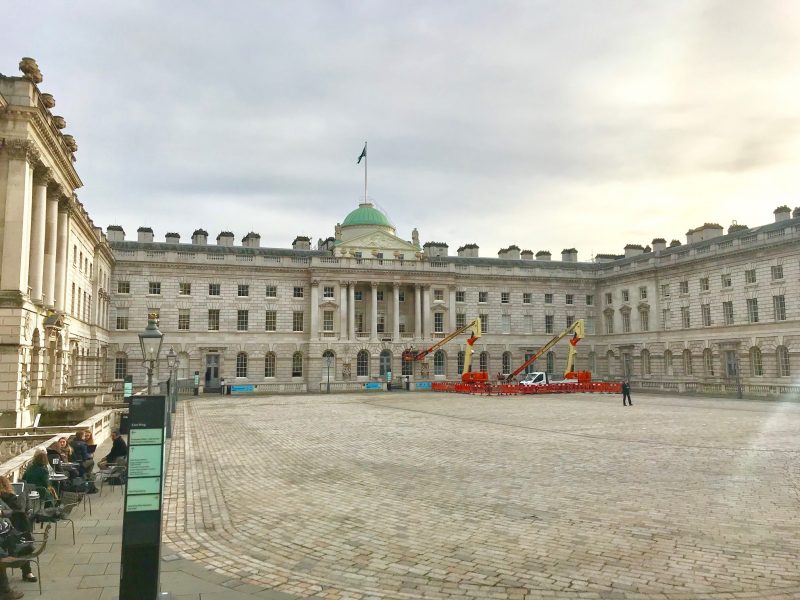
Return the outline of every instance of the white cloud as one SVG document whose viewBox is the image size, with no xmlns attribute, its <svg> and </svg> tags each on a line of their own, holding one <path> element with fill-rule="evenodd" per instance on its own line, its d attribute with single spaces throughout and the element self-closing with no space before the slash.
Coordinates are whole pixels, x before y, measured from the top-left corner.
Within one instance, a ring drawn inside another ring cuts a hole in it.
<svg viewBox="0 0 800 600">
<path fill-rule="evenodd" d="M 800 53 L 800 8 L 788 2 L 620 2 L 375 3 L 125 2 L 38 3 L 36 24 L 5 31 L 0 70 L 12 74 L 21 55 L 36 56 L 46 77 L 42 89 L 52 93 L 80 146 L 78 168 L 86 187 L 78 193 L 97 224 L 121 223 L 129 232 L 147 223 L 158 235 L 178 229 L 187 240 L 193 228 L 261 233 L 264 245 L 288 246 L 296 234 L 327 238 L 363 193 L 363 172 L 354 163 L 366 137 L 370 142 L 370 195 L 387 210 L 403 238 L 418 226 L 422 240 L 446 241 L 452 248 L 475 241 L 485 257 L 512 243 L 534 250 L 578 247 L 582 260 L 597 252 L 618 252 L 626 242 L 646 243 L 654 237 L 678 238 L 702 221 L 766 223 L 778 204 L 798 205 L 800 76 L 793 62 Z M 7 13 L 13 23 L 25 20 L 28 3 L 15 2 Z"/>
</svg>

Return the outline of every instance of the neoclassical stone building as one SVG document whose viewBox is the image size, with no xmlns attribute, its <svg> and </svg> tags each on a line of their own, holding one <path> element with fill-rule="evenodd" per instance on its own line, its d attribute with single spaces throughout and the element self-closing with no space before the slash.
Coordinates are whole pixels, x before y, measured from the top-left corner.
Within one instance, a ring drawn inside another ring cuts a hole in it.
<svg viewBox="0 0 800 600">
<path fill-rule="evenodd" d="M 775 210 L 773 222 L 758 227 L 706 225 L 688 231 L 686 243 L 654 239 L 651 246 L 626 245 L 623 255 L 599 255 L 581 263 L 576 249 L 565 249 L 557 261 L 545 249 L 534 253 L 512 244 L 490 259 L 469 242 L 451 256 L 446 242 L 421 243 L 416 229 L 405 240 L 385 214 L 366 201 L 353 209 L 326 240 L 296 237 L 290 248 L 263 248 L 258 233 L 246 233 L 238 244 L 233 233 L 222 231 L 209 243 L 209 233 L 199 228 L 185 244 L 175 232 L 156 242 L 152 228 L 140 227 L 133 242 L 119 226 L 97 229 L 74 193 L 82 185 L 75 169 L 76 141 L 63 133 L 64 119 L 52 113 L 54 98 L 38 89 L 42 77 L 34 60 L 22 59 L 22 77 L 0 76 L 0 410 L 7 424 L 29 424 L 41 404 L 61 406 L 99 396 L 128 373 L 141 385 L 146 380 L 137 336 L 155 312 L 166 343 L 178 353 L 181 380 L 198 373 L 202 389 L 217 390 L 222 379 L 266 391 L 319 391 L 330 381 L 332 389 L 360 389 L 367 383 L 408 374 L 411 383 L 458 378 L 466 336 L 455 339 L 423 363 L 402 363 L 403 350 L 427 347 L 478 316 L 485 330 L 475 348 L 474 369 L 509 374 L 536 349 L 578 317 L 586 320 L 587 336 L 580 346 L 578 365 L 601 379 L 627 376 L 640 388 L 690 392 L 766 394 L 797 393 L 800 370 L 800 212 L 782 206 Z M 556 373 L 563 369 L 567 349 L 558 346 L 534 367 Z M 167 379 L 165 359 L 156 368 L 156 379 Z"/>
<path fill-rule="evenodd" d="M 580 345 L 579 368 L 592 370 L 597 378 L 629 377 L 641 388 L 727 393 L 740 384 L 746 393 L 788 391 L 800 372 L 800 216 L 784 206 L 774 211 L 775 223 L 753 228 L 733 225 L 726 234 L 720 225 L 708 224 L 688 232 L 686 245 L 655 238 L 651 247 L 628 245 L 623 255 L 598 255 L 593 262 L 578 262 L 576 249 L 565 249 L 558 262 L 546 251 L 532 252 L 513 245 L 500 251 L 497 258 L 481 258 L 477 245 L 467 244 L 450 257 L 447 244 L 430 242 L 420 246 L 416 229 L 409 240 L 400 238 L 387 217 L 367 201 L 348 214 L 329 239 L 320 239 L 312 251 L 310 238 L 296 237 L 290 249 L 263 248 L 258 233 L 247 233 L 237 246 L 232 232 L 221 232 L 211 244 L 205 230 L 195 230 L 190 243 L 181 244 L 179 234 L 167 233 L 164 242 L 156 242 L 151 228 L 139 228 L 136 241 L 127 241 L 120 226 L 106 230 L 116 258 L 112 284 L 112 357 L 117 378 L 129 372 L 141 379 L 137 333 L 145 327 L 148 313 L 157 313 L 165 339 L 179 353 L 182 379 L 198 371 L 203 387 L 217 389 L 221 379 L 233 384 L 253 384 L 263 391 L 317 391 L 326 387 L 329 375 L 335 389 L 352 389 L 387 376 L 409 375 L 412 382 L 458 378 L 466 337 L 453 341 L 426 362 L 402 364 L 401 355 L 404 349 L 426 347 L 478 316 L 486 331 L 476 346 L 476 368 L 508 374 L 553 335 L 580 317 L 587 321 L 587 339 Z M 557 347 L 535 368 L 556 373 L 562 369 L 567 349 Z M 330 371 L 325 356 L 332 356 Z"/>
<path fill-rule="evenodd" d="M 114 262 L 112 251 L 101 230 L 95 227 L 74 192 L 82 185 L 74 166 L 77 146 L 72 136 L 64 134 L 65 120 L 50 111 L 56 105 L 53 96 L 39 91 L 42 75 L 34 60 L 26 58 L 20 62 L 21 77 L 0 76 L 0 282 L 0 410 L 4 426 L 27 425 L 32 419 L 41 400 L 48 398 L 58 405 L 60 399 L 94 397 L 104 380 L 103 365 L 107 363 L 108 331 L 105 326 L 110 305 L 107 291 Z"/>
</svg>

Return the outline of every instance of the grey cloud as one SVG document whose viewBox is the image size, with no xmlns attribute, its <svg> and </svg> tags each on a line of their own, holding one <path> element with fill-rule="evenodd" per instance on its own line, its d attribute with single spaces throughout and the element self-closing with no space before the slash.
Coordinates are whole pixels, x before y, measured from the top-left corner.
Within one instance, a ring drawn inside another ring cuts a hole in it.
<svg viewBox="0 0 800 600">
<path fill-rule="evenodd" d="M 43 2 L 37 29 L 12 31 L 4 44 L 0 69 L 11 71 L 22 54 L 35 56 L 81 149 L 77 166 L 86 186 L 80 194 L 97 223 L 125 220 L 126 229 L 136 229 L 145 213 L 159 230 L 176 229 L 190 210 L 210 232 L 215 218 L 239 235 L 257 224 L 276 241 L 300 233 L 325 238 L 363 194 L 363 171 L 354 162 L 365 137 L 370 141 L 370 194 L 387 209 L 402 237 L 418 226 L 423 239 L 479 243 L 485 256 L 512 242 L 532 249 L 577 246 L 585 258 L 593 251 L 614 251 L 619 245 L 617 226 L 596 226 L 623 212 L 638 220 L 625 236 L 672 237 L 715 215 L 695 216 L 697 199 L 669 196 L 676 206 L 655 222 L 644 208 L 653 185 L 667 190 L 679 182 L 720 176 L 747 177 L 798 161 L 792 149 L 799 108 L 782 97 L 800 88 L 792 62 L 799 49 L 796 12 L 785 3 L 711 2 L 559 2 L 362 3 L 134 2 L 112 4 Z M 726 190 L 709 187 L 702 193 L 724 195 Z M 648 94 L 648 84 L 658 85 L 658 93 Z"/>
</svg>

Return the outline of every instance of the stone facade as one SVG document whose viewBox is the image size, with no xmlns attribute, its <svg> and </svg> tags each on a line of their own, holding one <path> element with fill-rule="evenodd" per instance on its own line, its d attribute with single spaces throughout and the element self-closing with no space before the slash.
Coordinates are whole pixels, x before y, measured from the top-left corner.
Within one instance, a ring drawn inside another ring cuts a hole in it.
<svg viewBox="0 0 800 600">
<path fill-rule="evenodd" d="M 94 226 L 74 192 L 82 185 L 74 167 L 77 145 L 72 137 L 61 133 L 66 121 L 50 112 L 56 103 L 51 95 L 41 93 L 37 85 L 43 79 L 34 60 L 27 58 L 20 63 L 23 77 L 0 76 L 0 277 L 0 413 L 17 416 L 13 424 L 4 417 L 7 425 L 26 426 L 31 422 L 40 399 L 46 396 L 94 395 L 102 379 L 102 365 L 107 361 L 108 331 L 100 325 L 108 311 L 110 298 L 106 291 L 114 263 L 113 255 L 102 231 Z"/>
<path fill-rule="evenodd" d="M 238 246 L 233 232 L 193 231 L 190 243 L 180 243 L 179 233 L 158 234 L 145 225 L 130 242 L 120 226 L 96 229 L 74 192 L 82 184 L 74 168 L 76 142 L 61 133 L 66 121 L 50 113 L 56 100 L 38 90 L 41 74 L 33 61 L 26 59 L 22 77 L 0 77 L 0 380 L 0 411 L 17 415 L 15 425 L 28 425 L 40 400 L 63 406 L 72 398 L 97 396 L 125 375 L 132 374 L 137 385 L 146 381 L 137 334 L 146 327 L 148 313 L 157 312 L 166 350 L 172 345 L 179 358 L 179 379 L 188 380 L 197 372 L 202 389 L 219 389 L 220 383 L 251 384 L 263 391 L 318 391 L 330 383 L 338 390 L 361 388 L 364 383 L 405 375 L 413 382 L 458 378 L 467 336 L 459 336 L 423 362 L 402 363 L 403 350 L 427 348 L 478 316 L 485 332 L 475 347 L 474 369 L 507 374 L 576 318 L 586 319 L 587 338 L 579 345 L 578 369 L 591 370 L 596 378 L 630 377 L 638 386 L 685 391 L 734 383 L 756 390 L 794 391 L 800 364 L 800 213 L 784 206 L 775 210 L 773 223 L 753 228 L 734 223 L 727 232 L 711 223 L 688 231 L 686 245 L 656 237 L 649 247 L 629 243 L 623 254 L 603 254 L 581 263 L 574 248 L 563 249 L 558 262 L 547 249 L 534 252 L 512 244 L 498 252 L 498 258 L 482 258 L 476 243 L 464 244 L 453 257 L 446 242 L 421 243 L 416 228 L 403 240 L 387 217 L 366 200 L 334 227 L 334 234 L 311 248 L 311 238 L 299 234 L 288 248 L 262 248 L 260 235 L 249 231 Z M 557 374 L 564 368 L 566 348 L 558 345 L 533 368 Z M 165 349 L 155 372 L 156 381 L 167 379 Z"/>
<path fill-rule="evenodd" d="M 324 389 L 329 377 L 324 354 L 333 355 L 330 377 L 339 390 L 407 373 L 413 381 L 457 378 L 466 335 L 447 344 L 440 355 L 424 362 L 401 364 L 403 350 L 428 347 L 461 325 L 480 316 L 486 331 L 475 347 L 474 368 L 507 374 L 574 319 L 586 319 L 588 336 L 579 347 L 578 368 L 593 371 L 596 378 L 629 377 L 645 388 L 650 381 L 670 389 L 693 390 L 700 384 L 790 385 L 800 370 L 800 218 L 789 218 L 756 228 L 737 228 L 732 233 L 668 248 L 662 243 L 625 255 L 610 255 L 602 262 L 578 262 L 575 249 L 564 250 L 561 261 L 533 261 L 505 248 L 501 259 L 446 255 L 446 243 L 425 243 L 425 253 L 397 237 L 393 228 L 380 221 L 372 234 L 360 223 L 358 234 L 349 238 L 346 225 L 337 225 L 335 251 L 281 249 L 244 246 L 114 241 L 113 303 L 128 331 L 112 331 L 113 352 L 139 380 L 145 376 L 138 365 L 138 332 L 145 327 L 148 312 L 158 311 L 166 346 L 173 345 L 180 358 L 182 379 L 199 372 L 202 385 L 215 390 L 221 379 L 233 384 L 253 384 L 266 391 Z M 535 368 L 557 373 L 565 367 L 566 347 L 559 346 Z M 409 248 L 398 257 L 386 248 Z"/>
</svg>

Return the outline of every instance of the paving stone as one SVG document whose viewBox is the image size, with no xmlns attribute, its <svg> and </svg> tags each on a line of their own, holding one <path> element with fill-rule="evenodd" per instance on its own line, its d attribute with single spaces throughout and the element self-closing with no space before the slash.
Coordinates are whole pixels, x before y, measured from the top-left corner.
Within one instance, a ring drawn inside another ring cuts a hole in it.
<svg viewBox="0 0 800 600">
<path fill-rule="evenodd" d="M 634 409 L 623 409 L 616 396 L 595 395 L 506 398 L 419 393 L 415 394 L 335 394 L 320 396 L 197 398 L 180 404 L 165 485 L 164 535 L 172 549 L 223 579 L 218 582 L 242 591 L 265 586 L 259 597 L 274 593 L 307 598 L 522 598 L 671 598 L 683 594 L 722 599 L 737 591 L 769 595 L 800 592 L 799 580 L 791 575 L 800 543 L 793 519 L 798 507 L 800 408 L 798 404 L 639 395 Z"/>
</svg>

